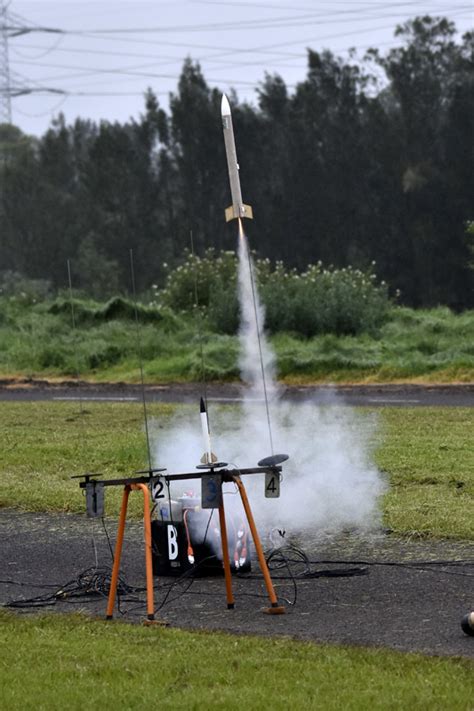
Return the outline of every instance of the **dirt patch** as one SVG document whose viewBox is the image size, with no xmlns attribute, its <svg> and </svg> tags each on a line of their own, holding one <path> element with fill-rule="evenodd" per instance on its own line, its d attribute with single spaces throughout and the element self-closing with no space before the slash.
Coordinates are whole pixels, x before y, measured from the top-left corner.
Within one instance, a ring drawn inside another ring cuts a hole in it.
<svg viewBox="0 0 474 711">
<path fill-rule="evenodd" d="M 295 589 L 293 581 L 279 579 L 280 571 L 273 572 L 277 593 L 287 609 L 283 616 L 265 616 L 261 611 L 267 604 L 264 585 L 255 560 L 250 577 L 233 579 L 236 606 L 234 610 L 226 610 L 224 582 L 222 578 L 206 578 L 178 583 L 170 578 L 156 579 L 155 602 L 160 617 L 175 627 L 270 635 L 286 635 L 300 639 L 345 644 L 388 647 L 393 649 L 439 655 L 457 655 L 474 658 L 474 640 L 463 634 L 459 624 L 463 615 L 474 608 L 473 586 L 474 568 L 473 545 L 464 543 L 402 541 L 387 535 L 347 536 L 336 539 L 315 534 L 297 539 L 313 562 L 311 569 L 317 572 L 356 566 L 367 570 L 366 574 L 349 577 L 317 577 L 296 579 L 296 605 L 290 605 L 284 600 L 294 601 Z M 95 565 L 110 565 L 111 557 L 105 532 L 100 521 L 76 515 L 23 513 L 5 509 L 0 511 L 1 551 L 0 603 L 54 593 L 85 569 Z M 129 585 L 143 588 L 145 582 L 142 526 L 134 522 L 127 524 L 122 570 Z M 99 596 L 61 600 L 46 608 L 55 611 L 82 610 L 105 617 L 106 600 Z M 141 591 L 121 598 L 116 617 L 139 623 L 145 617 L 145 594 Z M 469 560 L 461 566 L 442 564 L 427 565 L 426 561 Z M 110 521 L 107 525 L 111 538 L 115 538 L 116 524 Z M 21 612 L 28 612 L 36 608 L 24 608 Z M 418 560 L 426 563 L 415 567 Z"/>
</svg>

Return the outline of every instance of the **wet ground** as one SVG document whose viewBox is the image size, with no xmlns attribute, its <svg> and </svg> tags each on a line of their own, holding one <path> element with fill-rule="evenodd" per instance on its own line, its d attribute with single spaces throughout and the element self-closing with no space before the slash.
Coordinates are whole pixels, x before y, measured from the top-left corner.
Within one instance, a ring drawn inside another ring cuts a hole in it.
<svg viewBox="0 0 474 711">
<path fill-rule="evenodd" d="M 302 535 L 297 541 L 312 561 L 311 571 L 323 577 L 279 579 L 286 569 L 273 570 L 274 584 L 287 613 L 278 617 L 261 614 L 266 605 L 265 588 L 255 560 L 250 578 L 234 578 L 235 610 L 227 610 L 223 578 L 184 579 L 156 578 L 155 603 L 160 618 L 175 627 L 271 635 L 284 635 L 306 640 L 369 646 L 381 646 L 404 651 L 414 651 L 437 655 L 458 655 L 474 659 L 474 638 L 465 636 L 460 627 L 461 616 L 474 608 L 474 545 L 451 542 L 405 541 L 382 533 L 363 537 L 349 534 L 337 538 Z M 87 568 L 111 565 L 111 555 L 102 521 L 78 515 L 22 513 L 5 509 L 0 512 L 0 603 L 53 594 Z M 133 521 L 127 525 L 122 571 L 129 585 L 143 588 L 145 581 L 142 526 Z M 96 595 L 88 598 L 71 597 L 40 609 L 59 611 L 79 610 L 105 617 L 106 598 Z M 143 621 L 146 612 L 144 591 L 120 596 L 120 611 L 116 610 L 116 617 L 136 622 Z M 327 570 L 354 568 L 361 574 L 344 577 L 327 577 Z M 113 544 L 117 525 L 108 520 L 107 528 Z M 18 611 L 24 614 L 39 609 L 31 605 Z M 302 569 L 292 565 L 293 575 Z M 458 565 L 451 564 L 456 560 L 465 562 Z"/>
<path fill-rule="evenodd" d="M 374 384 L 370 385 L 318 386 L 281 386 L 281 399 L 296 402 L 311 399 L 322 404 L 336 400 L 341 405 L 373 407 L 388 406 L 461 406 L 470 407 L 474 406 L 474 384 L 440 385 L 394 384 Z M 0 400 L 9 401 L 30 401 L 34 400 L 65 401 L 83 400 L 88 401 L 111 401 L 136 402 L 142 400 L 143 395 L 141 386 L 122 383 L 110 384 L 95 384 L 73 381 L 57 383 L 27 379 L 21 380 L 0 380 Z M 188 383 L 150 386 L 145 386 L 146 401 L 157 402 L 195 403 L 203 393 L 201 384 Z M 244 386 L 238 383 L 215 384 L 209 383 L 206 387 L 209 400 L 217 402 L 238 402 L 243 399 Z"/>
</svg>

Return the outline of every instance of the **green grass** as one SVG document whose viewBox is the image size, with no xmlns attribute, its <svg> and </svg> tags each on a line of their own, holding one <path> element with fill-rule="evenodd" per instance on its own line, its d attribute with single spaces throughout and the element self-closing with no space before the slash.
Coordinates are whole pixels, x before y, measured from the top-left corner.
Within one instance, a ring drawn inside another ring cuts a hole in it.
<svg viewBox="0 0 474 711">
<path fill-rule="evenodd" d="M 290 383 L 330 380 L 334 382 L 385 382 L 402 381 L 435 382 L 472 382 L 474 378 L 474 312 L 455 315 L 446 308 L 427 310 L 415 310 L 404 308 L 397 308 L 392 311 L 391 318 L 382 328 L 377 337 L 366 335 L 338 337 L 330 334 L 307 340 L 298 340 L 286 334 L 281 334 L 274 339 L 273 344 L 278 355 L 280 377 Z"/>
<path fill-rule="evenodd" d="M 320 709 L 330 710 L 403 709 L 469 711 L 472 707 L 474 666 L 469 660 L 431 658 L 382 650 L 316 645 L 282 638 L 274 640 L 214 633 L 197 633 L 94 621 L 81 616 L 45 616 L 28 618 L 0 612 L 0 682 L 3 711 L 40 711 L 98 709 L 246 709 L 257 710 Z"/>
<path fill-rule="evenodd" d="M 128 476 L 147 465 L 143 412 L 143 407 L 138 404 L 112 403 L 104 404 L 76 402 L 72 403 L 2 403 L 0 415 L 1 429 L 4 434 L 2 449 L 0 453 L 0 506 L 12 506 L 34 511 L 84 512 L 84 499 L 76 481 L 70 477 L 89 471 L 111 477 Z M 172 405 L 151 405 L 147 408 L 150 419 L 158 415 L 162 423 L 176 410 Z M 117 513 L 122 492 L 115 487 L 106 493 L 107 512 Z M 132 496 L 130 513 L 139 512 L 138 502 Z"/>
<path fill-rule="evenodd" d="M 93 471 L 109 476 L 126 476 L 147 464 L 142 407 L 139 403 L 84 403 L 82 415 L 80 403 L 3 403 L 0 412 L 0 429 L 2 433 L 2 446 L 0 450 L 0 505 L 39 511 L 51 510 L 77 512 L 84 512 L 84 500 L 76 480 L 71 480 L 70 475 Z M 381 424 L 376 459 L 378 466 L 387 472 L 391 488 L 384 499 L 385 523 L 399 535 L 474 540 L 474 518 L 471 513 L 474 493 L 474 450 L 471 439 L 474 428 L 474 410 L 470 408 L 384 408 L 379 411 Z M 178 410 L 177 406 L 149 404 L 149 418 L 155 417 L 162 423 Z M 119 509 L 120 492 L 114 488 L 107 491 L 107 513 L 116 516 Z M 131 514 L 140 515 L 140 501 L 131 497 Z"/>
<path fill-rule="evenodd" d="M 470 512 L 474 495 L 474 449 L 472 445 L 472 433 L 474 429 L 474 410 L 470 408 L 455 408 L 384 408 L 382 415 L 382 442 L 376 454 L 377 464 L 389 474 L 390 491 L 385 498 L 385 519 L 387 524 L 397 532 L 418 537 L 460 538 L 474 540 L 474 518 Z"/>
<path fill-rule="evenodd" d="M 136 326 L 129 312 L 116 300 L 105 305 L 77 302 L 77 330 L 72 329 L 69 304 L 64 302 L 53 313 L 48 302 L 27 307 L 0 297 L 0 376 L 17 376 L 59 378 L 80 377 L 95 381 L 139 381 L 140 350 L 146 380 L 150 382 L 171 382 L 200 380 L 202 367 L 201 344 L 208 380 L 239 380 L 237 337 L 215 333 L 203 326 L 200 336 L 197 319 L 167 310 L 157 311 L 141 306 L 141 323 L 138 336 Z M 445 308 L 417 311 L 405 308 L 393 308 L 387 322 L 376 335 L 338 336 L 327 334 L 308 339 L 290 333 L 279 333 L 270 339 L 277 356 L 278 377 L 288 383 L 331 382 L 470 382 L 474 381 L 474 310 L 457 315 Z"/>
<path fill-rule="evenodd" d="M 314 709 L 337 710 L 394 709 L 470 711 L 473 697 L 473 663 L 466 660 L 432 658 L 383 650 L 320 645 L 295 641 L 143 627 L 92 620 L 81 616 L 22 616 L 0 611 L 0 694 L 2 711 L 53 711 L 61 709 L 139 709 L 157 707 L 165 709 Z M 106 475 L 126 475 L 146 464 L 142 405 L 83 403 L 54 403 L 3 403 L 0 413 L 0 429 L 3 435 L 0 456 L 0 506 L 13 506 L 29 510 L 84 511 L 84 498 L 71 475 L 95 470 Z M 385 522 L 398 534 L 473 540 L 474 451 L 469 439 L 474 423 L 474 410 L 467 408 L 385 408 L 379 412 L 381 424 L 376 459 L 391 481 L 391 488 L 385 499 Z M 185 406 L 149 404 L 149 415 L 163 422 Z M 121 491 L 107 490 L 108 513 L 117 515 Z M 141 501 L 131 498 L 131 515 L 140 516 Z"/>
</svg>

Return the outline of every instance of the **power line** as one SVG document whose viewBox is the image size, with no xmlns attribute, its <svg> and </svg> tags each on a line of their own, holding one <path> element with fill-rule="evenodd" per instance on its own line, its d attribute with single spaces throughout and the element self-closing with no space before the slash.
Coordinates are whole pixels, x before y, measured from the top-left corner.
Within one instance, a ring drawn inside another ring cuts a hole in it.
<svg viewBox="0 0 474 711">
<path fill-rule="evenodd" d="M 150 66 L 149 64 L 143 65 L 128 69 L 124 68 L 93 68 L 85 69 L 79 66 L 70 66 L 64 65 L 59 67 L 53 64 L 33 62 L 20 60 L 15 63 L 22 65 L 28 65 L 66 69 L 80 70 L 80 74 L 71 76 L 68 78 L 82 77 L 90 75 L 103 74 L 118 74 L 126 76 L 147 78 L 154 79 L 172 79 L 174 80 L 179 78 L 179 74 L 173 73 L 162 73 L 139 71 L 135 70 Z M 248 86 L 252 86 L 256 83 L 253 81 L 236 79 L 232 83 Z M 220 81 L 219 79 L 209 78 L 209 81 L 215 82 Z M 151 66 L 156 66 L 153 62 Z"/>
<path fill-rule="evenodd" d="M 245 8 L 253 8 L 266 9 L 310 11 L 312 8 L 308 6 L 300 7 L 293 5 L 289 5 L 249 2 L 242 2 L 235 0 L 228 1 L 224 0 L 194 0 L 193 4 L 210 5 L 216 5 L 228 7 L 236 6 L 240 9 Z M 331 7 L 339 5 L 354 5 L 356 9 L 348 10 L 334 11 L 343 13 L 348 12 L 357 12 L 363 9 L 375 9 L 380 10 L 380 0 L 355 0 L 355 2 L 347 0 L 323 0 L 323 4 L 327 4 Z M 423 6 L 433 4 L 430 0 L 405 0 L 407 1 L 394 3 L 383 7 L 403 7 L 421 5 Z M 331 11 L 322 9 L 322 13 L 332 14 Z"/>
<path fill-rule="evenodd" d="M 152 79 L 179 79 L 180 73 L 162 73 L 139 71 L 151 67 L 156 66 L 156 62 L 127 67 L 103 68 L 51 64 L 16 60 L 16 64 L 41 66 L 51 68 L 77 70 L 79 74 L 56 76 L 48 77 L 45 81 L 69 80 L 99 74 L 119 74 L 125 76 L 140 77 Z M 281 48 L 301 43 L 313 43 L 315 38 L 305 38 L 307 39 L 249 48 L 234 48 L 228 49 L 220 54 L 199 58 L 199 61 L 214 61 L 220 58 L 236 54 L 247 54 L 272 51 L 273 55 L 277 54 L 276 49 L 279 56 L 284 56 L 286 52 L 281 52 Z M 322 41 L 343 38 L 364 33 L 368 30 L 359 28 L 353 31 L 328 35 L 318 38 L 318 44 Z M 238 79 L 228 79 L 228 83 L 233 85 L 254 86 L 257 82 Z M 385 25 L 369 28 L 373 30 L 390 29 L 393 25 Z M 222 78 L 208 78 L 212 82 L 223 82 Z M 298 58 L 304 57 L 303 53 L 296 55 L 291 53 L 293 57 Z M 238 69 L 242 63 L 235 65 Z"/>
<path fill-rule="evenodd" d="M 202 49 L 223 53 L 221 54 L 215 54 L 203 57 L 198 57 L 198 61 L 204 61 L 210 59 L 215 60 L 221 57 L 230 56 L 236 53 L 250 53 L 252 52 L 264 54 L 269 52 L 263 47 L 251 48 L 222 46 L 195 44 L 191 44 L 188 42 L 163 42 L 160 40 L 159 44 L 162 45 L 178 47 L 186 47 L 187 50 L 194 49 Z M 97 54 L 107 56 L 120 56 L 139 57 L 162 60 L 176 61 L 176 58 L 168 55 L 155 55 L 131 52 L 116 52 L 108 50 L 104 50 L 80 48 L 71 48 L 63 47 L 56 50 L 65 53 Z M 301 53 L 287 52 L 280 52 L 281 56 L 301 57 Z M 381 19 L 398 17 L 398 15 L 380 15 L 368 19 Z M 139 43 L 139 40 L 127 40 L 123 38 L 100 37 L 99 39 L 114 39 L 120 41 L 128 41 Z M 367 20 L 367 17 L 358 17 L 347 20 L 350 22 Z M 458 6 L 449 8 L 451 11 L 462 10 L 465 8 Z M 44 49 L 39 45 L 30 45 L 31 48 L 38 49 Z M 50 47 L 44 52 L 49 53 L 55 49 L 55 47 Z M 348 33 L 344 32 L 338 36 L 345 37 Z M 97 39 L 93 33 L 90 36 L 91 39 Z M 318 25 L 324 25 L 324 22 L 319 22 Z M 385 9 L 393 7 L 389 4 Z M 302 40 L 297 40 L 295 44 L 299 43 Z M 155 46 L 156 42 L 149 43 Z M 344 20 L 340 20 L 339 23 L 344 22 Z M 276 53 L 272 50 L 271 54 Z M 369 31 L 373 28 L 368 28 Z M 327 39 L 323 37 L 322 40 Z"/>
<path fill-rule="evenodd" d="M 15 112 L 25 117 L 30 118 L 40 118 L 45 116 L 50 115 L 57 111 L 67 100 L 70 96 L 68 94 L 64 94 L 54 106 L 40 112 L 30 113 L 32 112 L 27 112 L 18 108 L 18 105 L 15 109 Z M 38 94 L 41 92 L 34 92 Z"/>
<path fill-rule="evenodd" d="M 348 18 L 348 21 L 362 20 L 364 11 L 374 12 L 374 6 L 363 5 L 353 10 L 321 11 L 312 11 L 305 15 L 294 15 L 275 17 L 270 19 L 262 18 L 228 21 L 220 23 L 188 24 L 148 27 L 105 28 L 81 30 L 68 30 L 59 28 L 37 25 L 30 27 L 12 25 L 6 28 L 12 33 L 23 34 L 30 32 L 39 32 L 61 34 L 77 36 L 88 36 L 112 34 L 161 34 L 207 32 L 219 32 L 241 30 L 257 30 L 290 27 L 307 26 L 312 20 L 321 24 L 321 17 L 325 18 L 326 23 L 331 23 L 333 17 L 337 17 L 340 23 L 339 15 L 355 13 L 356 17 Z M 383 9 L 393 9 L 404 6 L 413 7 L 419 3 L 411 1 L 385 5 Z M 471 10 L 473 6 L 464 4 L 463 5 L 449 6 L 444 12 L 455 10 Z M 378 14 L 374 19 L 394 17 L 393 15 L 380 14 L 380 8 Z M 439 7 L 436 12 L 443 12 Z M 398 13 L 395 17 L 400 17 Z"/>
<path fill-rule="evenodd" d="M 132 78 L 123 78 L 116 80 L 102 80 L 90 82 L 86 84 L 81 83 L 73 88 L 67 90 L 68 96 L 75 96 L 79 95 L 86 96 L 142 96 L 144 92 L 86 92 L 78 93 L 82 86 L 90 87 L 93 86 L 109 85 L 116 82 L 122 83 L 135 80 Z M 68 80 L 80 78 L 86 78 L 90 73 L 86 70 L 78 74 L 71 74 L 52 76 L 41 79 L 42 82 L 46 82 Z M 279 61 L 280 54 L 271 62 L 273 67 L 277 67 L 295 69 L 294 64 L 288 63 L 292 59 L 293 61 L 302 59 L 302 54 L 290 53 L 290 60 L 283 61 Z M 261 66 L 261 59 L 257 59 L 250 61 L 240 61 L 237 67 L 257 66 Z M 381 43 L 377 43 L 377 47 L 394 47 L 399 45 L 399 40 L 394 39 L 389 41 Z M 351 47 L 351 50 L 366 50 L 374 46 L 372 44 L 367 44 Z M 230 69 L 227 61 L 225 66 L 216 66 L 213 70 Z M 160 92 L 153 92 L 158 95 L 168 95 L 169 92 L 164 91 Z M 346 48 L 335 51 L 341 53 L 345 53 L 350 50 Z M 286 83 L 287 88 L 292 89 L 295 85 L 290 83 Z M 132 55 L 129 56 L 139 56 L 146 57 L 150 55 Z M 202 58 L 197 57 L 197 61 L 201 62 Z M 237 66 L 233 62 L 230 67 Z M 179 79 L 179 74 L 176 74 L 175 78 Z M 31 46 L 32 50 L 39 47 Z M 169 64 L 168 60 L 162 64 Z M 259 82 L 256 82 L 251 85 L 253 86 Z"/>
<path fill-rule="evenodd" d="M 88 30 L 69 30 L 56 27 L 48 27 L 32 22 L 13 12 L 4 12 L 0 28 L 8 48 L 8 39 L 41 33 L 56 39 L 50 47 L 29 46 L 41 52 L 34 57 L 23 56 L 22 60 L 10 59 L 11 64 L 51 68 L 65 72 L 34 81 L 16 74 L 14 83 L 11 72 L 8 82 L 2 82 L 1 99 L 30 95 L 61 95 L 61 101 L 74 96 L 102 97 L 113 96 L 142 96 L 145 91 L 92 91 L 91 86 L 105 84 L 104 79 L 85 83 L 87 77 L 97 75 L 116 77 L 108 80 L 107 84 L 143 79 L 176 81 L 181 75 L 181 68 L 175 67 L 178 62 L 182 65 L 183 57 L 145 53 L 59 46 L 67 36 L 103 43 L 108 41 L 157 47 L 186 48 L 186 55 L 191 50 L 202 50 L 202 55 L 194 58 L 197 62 L 206 63 L 203 70 L 218 73 L 236 68 L 245 68 L 257 64 L 270 71 L 278 67 L 297 69 L 290 62 L 301 62 L 306 56 L 308 48 L 303 45 L 320 47 L 324 42 L 393 28 L 393 23 L 373 26 L 373 22 L 395 18 L 401 23 L 400 15 L 391 14 L 399 8 L 401 12 L 430 12 L 425 7 L 430 6 L 434 9 L 435 2 L 411 0 L 389 2 L 381 7 L 378 0 L 332 0 L 328 3 L 323 1 L 317 8 L 279 4 L 278 0 L 271 4 L 255 1 L 198 0 L 196 4 L 246 7 L 273 11 L 271 17 L 261 17 L 251 20 L 248 12 L 236 21 L 191 23 L 184 25 L 171 24 L 167 25 L 119 29 L 110 27 Z M 255 29 L 261 31 L 307 27 L 313 36 L 289 41 L 292 36 L 288 31 L 288 41 L 269 43 L 251 47 L 220 45 L 187 42 L 167 40 L 164 35 L 177 33 L 214 32 Z M 93 67 L 43 62 L 37 61 L 54 52 L 99 55 L 106 57 L 136 57 L 155 61 L 129 66 Z M 205 77 L 212 83 L 238 87 L 245 94 L 260 84 L 258 80 Z M 436 3 L 436 13 L 447 13 L 450 18 L 464 14 L 472 7 L 460 3 L 446 8 L 446 2 Z M 353 26 L 347 30 L 319 36 L 318 31 L 325 26 L 333 24 L 341 25 L 348 22 Z M 403 41 L 399 38 L 387 43 L 376 42 L 363 46 L 396 45 Z M 159 66 L 170 66 L 171 71 L 165 73 L 155 71 Z M 19 48 L 13 48 L 10 41 L 10 49 L 22 56 Z M 6 0 L 0 0 L 0 7 L 8 7 Z M 156 33 L 156 39 L 145 37 Z M 294 51 L 298 45 L 302 46 L 301 51 Z M 158 90 L 157 95 L 170 93 Z M 295 84 L 286 84 L 290 90 Z M 360 27 L 362 21 L 368 26 Z M 6 64 L 2 60 L 0 69 Z M 348 50 L 334 50 L 342 53 Z"/>
</svg>

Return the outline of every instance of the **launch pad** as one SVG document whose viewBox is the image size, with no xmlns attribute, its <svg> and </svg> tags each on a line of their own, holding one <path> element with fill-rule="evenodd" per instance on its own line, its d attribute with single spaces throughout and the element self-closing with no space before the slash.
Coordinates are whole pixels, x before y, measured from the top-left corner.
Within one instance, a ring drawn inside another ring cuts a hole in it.
<svg viewBox="0 0 474 711">
<path fill-rule="evenodd" d="M 202 483 L 206 482 L 206 477 L 212 476 L 214 500 L 206 504 L 202 496 L 205 508 L 218 509 L 223 572 L 225 581 L 227 609 L 233 609 L 235 605 L 232 583 L 232 574 L 226 516 L 222 487 L 222 483 L 234 483 L 240 496 L 248 526 L 265 584 L 270 606 L 263 611 L 269 614 L 284 614 L 285 608 L 279 604 L 275 591 L 245 488 L 241 476 L 265 474 L 267 483 L 269 477 L 279 482 L 282 469 L 276 462 L 262 466 L 232 470 L 225 468 L 217 470 L 215 464 L 196 471 L 176 474 L 163 474 L 163 470 L 150 469 L 146 476 L 139 476 L 118 479 L 98 480 L 91 474 L 85 474 L 79 486 L 86 491 L 88 513 L 92 516 L 101 515 L 102 511 L 93 507 L 103 501 L 104 487 L 123 486 L 123 494 L 113 561 L 112 574 L 106 612 L 106 619 L 112 619 L 117 593 L 129 497 L 132 491 L 141 491 L 143 496 L 143 517 L 145 552 L 147 622 L 152 623 L 155 619 L 154 592 L 154 574 L 159 568 L 159 558 L 155 555 L 155 566 L 153 559 L 153 542 L 150 497 L 150 489 L 155 489 L 154 501 L 166 498 L 162 491 L 166 485 L 168 491 L 171 482 L 201 479 Z M 179 552 L 178 533 L 173 521 L 171 497 L 169 497 L 170 521 L 165 523 L 169 550 L 176 559 Z M 269 460 L 274 462 L 287 459 L 286 455 L 277 455 Z"/>
</svg>

